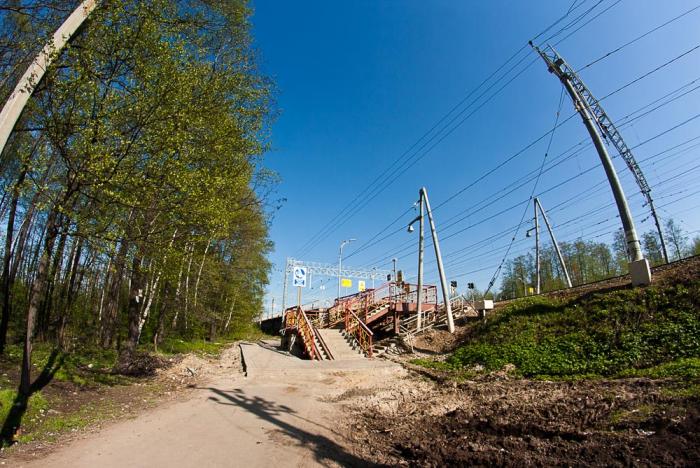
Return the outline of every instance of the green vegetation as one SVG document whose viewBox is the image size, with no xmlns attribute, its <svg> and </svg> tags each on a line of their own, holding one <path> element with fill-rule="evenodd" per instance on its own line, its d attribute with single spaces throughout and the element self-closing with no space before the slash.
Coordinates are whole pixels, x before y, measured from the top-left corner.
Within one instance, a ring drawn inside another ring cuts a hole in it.
<svg viewBox="0 0 700 468">
<path fill-rule="evenodd" d="M 214 341 L 210 341 L 199 339 L 193 339 L 185 340 L 177 338 L 168 338 L 159 346 L 158 350 L 163 353 L 168 354 L 179 354 L 192 353 L 200 355 L 218 356 L 222 350 L 229 346 L 234 342 L 243 340 L 248 341 L 254 341 L 267 336 L 256 327 L 251 327 L 248 329 L 240 329 L 224 338 Z"/>
<path fill-rule="evenodd" d="M 32 365 L 38 369 L 45 369 L 51 360 L 55 361 L 52 379 L 57 381 L 70 382 L 76 385 L 86 387 L 94 387 L 100 385 L 121 385 L 131 383 L 133 379 L 113 373 L 112 370 L 117 359 L 117 352 L 113 350 L 107 350 L 97 347 L 78 349 L 69 352 L 57 350 L 46 343 L 41 343 L 35 347 L 32 356 Z M 22 353 L 21 347 L 17 345 L 9 345 L 4 360 L 8 365 L 20 365 Z"/>
<path fill-rule="evenodd" d="M 560 242 L 561 251 L 573 285 L 585 284 L 628 273 L 627 244 L 623 233 L 620 228 L 615 234 L 611 245 L 601 242 L 596 242 L 579 239 L 572 242 Z M 536 276 L 536 263 L 534 247 L 531 252 L 508 260 L 504 267 L 500 291 L 497 296 L 501 299 L 511 299 L 535 294 Z M 667 245 L 669 261 L 679 260 L 700 253 L 700 237 L 691 244 L 688 234 L 671 218 L 667 218 L 664 227 L 664 235 Z M 540 252 L 541 291 L 545 292 L 566 288 L 564 275 L 554 248 L 550 245 L 545 245 Z M 651 230 L 642 234 L 640 239 L 645 258 L 654 266 L 664 263 L 664 259 L 660 239 L 656 230 Z"/>
<path fill-rule="evenodd" d="M 600 293 L 574 300 L 560 300 L 543 297 L 520 299 L 510 304 L 485 321 L 474 325 L 467 345 L 458 348 L 445 362 L 418 362 L 428 367 L 457 370 L 483 366 L 486 371 L 498 370 L 511 363 L 519 375 L 535 378 L 567 378 L 587 376 L 645 376 L 657 378 L 674 376 L 689 379 L 700 378 L 700 278 L 672 286 L 657 286 Z"/>
<path fill-rule="evenodd" d="M 144 356 L 143 351 L 217 353 L 230 340 L 253 333 L 270 271 L 268 223 L 277 202 L 271 199 L 278 177 L 263 166 L 273 109 L 272 83 L 257 70 L 249 19 L 251 12 L 246 1 L 162 0 L 104 0 L 54 61 L 36 87 L 0 158 L 0 336 L 0 363 L 11 377 L 0 380 L 4 386 L 19 389 L 13 409 L 3 417 L 0 444 L 12 444 L 23 421 L 31 417 L 40 394 L 53 379 L 86 388 L 130 383 L 145 367 L 152 369 L 159 359 Z M 18 7 L 0 8 L 0 103 L 4 103 L 29 63 L 77 5 L 75 1 L 59 0 L 52 2 L 26 0 Z"/>
<path fill-rule="evenodd" d="M 41 392 L 37 392 L 32 395 L 29 400 L 29 408 L 25 414 L 25 418 L 30 421 L 35 419 L 47 410 L 49 406 L 48 402 Z M 5 421 L 12 407 L 15 403 L 17 396 L 17 391 L 6 389 L 0 389 L 0 421 Z"/>
</svg>

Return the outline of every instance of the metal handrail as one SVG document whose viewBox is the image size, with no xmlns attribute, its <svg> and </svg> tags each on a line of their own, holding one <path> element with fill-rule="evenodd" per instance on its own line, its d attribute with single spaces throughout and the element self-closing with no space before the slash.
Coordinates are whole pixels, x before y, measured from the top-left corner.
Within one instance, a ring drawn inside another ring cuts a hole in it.
<svg viewBox="0 0 700 468">
<path fill-rule="evenodd" d="M 314 333 L 322 347 L 327 356 L 329 360 L 334 360 L 334 357 L 331 352 L 330 349 L 320 333 L 318 333 L 318 329 L 315 327 L 313 327 Z"/>
<path fill-rule="evenodd" d="M 373 350 L 373 333 L 361 319 L 352 311 L 348 311 L 345 320 L 345 330 L 353 334 L 361 349 L 366 353 L 367 357 L 372 358 Z M 353 318 L 356 323 L 352 324 L 351 322 Z M 350 325 L 356 325 L 353 327 Z"/>
<path fill-rule="evenodd" d="M 317 337 L 313 327 L 308 318 L 301 307 L 296 306 L 286 310 L 285 325 L 285 329 L 296 329 L 302 338 L 303 344 L 307 353 L 311 359 L 321 360 L 322 357 L 315 343 L 314 339 Z"/>
</svg>

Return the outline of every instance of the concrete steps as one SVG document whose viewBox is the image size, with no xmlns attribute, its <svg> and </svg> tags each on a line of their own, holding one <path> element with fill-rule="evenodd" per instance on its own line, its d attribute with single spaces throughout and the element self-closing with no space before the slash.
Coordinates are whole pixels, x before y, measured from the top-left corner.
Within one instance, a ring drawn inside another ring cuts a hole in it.
<svg viewBox="0 0 700 468">
<path fill-rule="evenodd" d="M 344 330 L 334 329 L 319 329 L 318 332 L 321 336 L 328 347 L 335 360 L 364 359 L 365 357 L 357 345 L 353 337 L 345 333 Z"/>
<path fill-rule="evenodd" d="M 320 354 L 321 359 L 319 360 L 329 360 L 330 358 L 326 352 L 318 338 L 314 335 L 314 343 Z M 315 331 L 318 333 L 318 330 Z M 333 352 L 331 349 L 331 353 Z"/>
</svg>

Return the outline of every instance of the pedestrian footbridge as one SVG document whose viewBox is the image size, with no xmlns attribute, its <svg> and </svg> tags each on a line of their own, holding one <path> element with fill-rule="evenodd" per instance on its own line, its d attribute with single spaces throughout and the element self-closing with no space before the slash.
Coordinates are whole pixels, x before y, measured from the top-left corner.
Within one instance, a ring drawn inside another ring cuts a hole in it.
<svg viewBox="0 0 700 468">
<path fill-rule="evenodd" d="M 285 310 L 282 326 L 283 346 L 289 349 L 296 347 L 304 357 L 314 360 L 341 360 L 374 357 L 378 351 L 375 347 L 376 338 L 394 335 L 404 335 L 416 332 L 418 313 L 417 297 L 418 285 L 401 282 L 389 282 L 375 289 L 370 289 L 336 299 L 333 305 L 327 308 L 313 308 L 301 306 L 291 307 Z M 424 285 L 421 298 L 422 330 L 431 328 L 445 320 L 444 306 L 438 303 L 437 288 L 433 285 Z M 471 309 L 470 303 L 459 298 L 453 298 L 451 303 L 456 314 L 464 313 Z"/>
</svg>

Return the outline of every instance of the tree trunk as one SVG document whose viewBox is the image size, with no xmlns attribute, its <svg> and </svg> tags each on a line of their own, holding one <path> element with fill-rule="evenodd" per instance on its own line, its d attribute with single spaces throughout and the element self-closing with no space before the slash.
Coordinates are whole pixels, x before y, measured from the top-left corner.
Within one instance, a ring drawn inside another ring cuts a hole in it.
<svg viewBox="0 0 700 468">
<path fill-rule="evenodd" d="M 66 334 L 66 329 L 70 316 L 73 302 L 76 290 L 76 280 L 79 289 L 84 273 L 84 269 L 78 274 L 84 239 L 81 237 L 73 244 L 73 252 L 71 265 L 69 265 L 69 273 L 65 282 L 67 283 L 60 298 L 59 323 L 57 329 L 57 339 L 59 346 L 63 349 L 67 349 Z"/>
<path fill-rule="evenodd" d="M 40 299 L 43 295 L 48 273 L 48 270 L 51 254 L 55 240 L 58 234 L 58 227 L 56 223 L 57 215 L 57 207 L 53 207 L 47 218 L 45 239 L 43 252 L 38 264 L 36 276 L 32 284 L 28 309 L 27 314 L 26 333 L 23 354 L 20 381 L 19 393 L 23 396 L 28 398 L 30 394 L 31 380 L 31 357 L 34 331 Z"/>
<path fill-rule="evenodd" d="M 198 290 L 205 261 L 207 253 L 211 244 L 211 238 L 207 243 L 203 255 L 201 263 L 199 269 L 197 279 L 195 285 L 194 298 L 193 303 L 193 307 L 197 307 Z"/>
<path fill-rule="evenodd" d="M 174 300 L 175 308 L 175 313 L 173 317 L 172 324 L 172 328 L 175 329 L 177 325 L 178 315 L 179 317 L 180 300 L 182 280 L 183 269 L 186 261 L 186 253 L 188 249 L 188 245 L 186 243 L 185 248 L 185 256 L 183 256 L 180 266 Z"/>
<path fill-rule="evenodd" d="M 156 353 L 158 349 L 158 345 L 162 342 L 163 338 L 165 323 L 165 318 L 167 311 L 167 305 L 170 301 L 168 299 L 171 289 L 170 282 L 166 281 L 163 288 L 163 295 L 160 302 L 162 303 L 158 311 L 155 330 L 153 340 L 154 346 L 154 350 Z"/>
<path fill-rule="evenodd" d="M 185 330 L 187 330 L 187 323 L 188 317 L 187 317 L 189 301 L 189 280 L 192 262 L 194 254 L 194 244 L 190 251 L 190 256 L 187 269 L 185 280 L 185 297 L 184 318 L 184 322 Z"/>
<path fill-rule="evenodd" d="M 132 355 L 135 351 L 138 344 L 140 332 L 141 305 L 144 298 L 143 294 L 144 282 L 144 275 L 141 269 L 141 257 L 136 253 L 132 261 L 131 284 L 129 293 L 128 316 L 128 331 L 127 340 L 122 354 Z"/>
<path fill-rule="evenodd" d="M 113 268 L 107 296 L 107 301 L 104 311 L 102 333 L 102 345 L 105 349 L 111 346 L 113 339 L 115 323 L 118 311 L 120 294 L 127 252 L 129 247 L 129 243 L 124 237 L 119 247 L 115 261 L 113 263 Z"/>
<path fill-rule="evenodd" d="M 47 276 L 47 284 L 45 288 L 45 292 L 43 302 L 38 312 L 38 328 L 40 339 L 45 340 L 49 338 L 51 321 L 52 307 L 54 304 L 53 296 L 60 273 L 61 266 L 63 262 L 63 256 L 67 238 L 67 228 L 62 230 L 49 272 Z"/>
<path fill-rule="evenodd" d="M 1 282 L 3 302 L 2 303 L 2 314 L 0 320 L 0 355 L 4 353 L 6 343 L 9 320 L 11 313 L 11 298 L 12 278 L 10 269 L 12 254 L 12 247 L 15 217 L 22 184 L 26 175 L 26 165 L 21 172 L 13 189 L 7 225 Z"/>
</svg>

